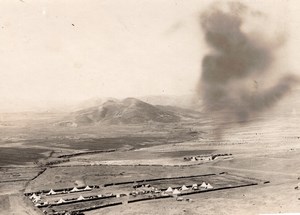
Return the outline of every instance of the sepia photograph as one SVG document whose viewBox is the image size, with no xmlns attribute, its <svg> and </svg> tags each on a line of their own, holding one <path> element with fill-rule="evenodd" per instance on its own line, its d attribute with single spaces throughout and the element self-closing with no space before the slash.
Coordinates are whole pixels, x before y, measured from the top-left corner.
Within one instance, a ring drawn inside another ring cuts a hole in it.
<svg viewBox="0 0 300 215">
<path fill-rule="evenodd" d="M 0 0 L 0 215 L 220 215 L 300 215 L 300 13 L 300 1 L 296 0 L 67 0 Z"/>
</svg>

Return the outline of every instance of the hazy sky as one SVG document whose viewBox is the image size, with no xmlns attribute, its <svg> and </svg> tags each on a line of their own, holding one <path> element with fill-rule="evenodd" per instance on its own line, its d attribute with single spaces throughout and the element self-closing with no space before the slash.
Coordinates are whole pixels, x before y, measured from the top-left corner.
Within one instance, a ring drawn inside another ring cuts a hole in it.
<svg viewBox="0 0 300 215">
<path fill-rule="evenodd" d="M 1 70 L 0 87 L 0 110 L 6 110 L 17 104 L 18 108 L 67 103 L 97 97 L 120 97 L 164 94 L 180 95 L 194 93 L 200 75 L 201 59 L 207 50 L 202 38 L 202 34 L 199 24 L 199 15 L 213 1 L 203 0 L 71 0 L 0 0 L 0 66 Z M 252 0 L 242 2 L 267 14 L 267 24 L 257 26 L 267 32 L 284 32 L 287 42 L 282 55 L 290 71 L 300 74 L 298 69 L 300 40 L 300 2 L 296 0 Z"/>
</svg>

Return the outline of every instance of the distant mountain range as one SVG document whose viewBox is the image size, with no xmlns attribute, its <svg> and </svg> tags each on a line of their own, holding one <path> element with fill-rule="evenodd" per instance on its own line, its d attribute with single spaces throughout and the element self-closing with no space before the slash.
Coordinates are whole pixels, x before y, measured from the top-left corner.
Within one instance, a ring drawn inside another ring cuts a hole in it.
<svg viewBox="0 0 300 215">
<path fill-rule="evenodd" d="M 57 125 L 66 126 L 88 125 L 93 124 L 141 124 L 150 122 L 163 123 L 174 123 L 189 119 L 195 119 L 200 117 L 200 112 L 195 111 L 187 109 L 171 106 L 154 105 L 147 103 L 135 98 L 127 98 L 123 100 L 117 100 L 115 99 L 106 101 L 101 104 L 87 108 L 82 109 L 74 112 L 70 115 L 71 120 L 61 122 Z"/>
<path fill-rule="evenodd" d="M 196 104 L 196 102 L 195 95 L 189 94 L 187 95 L 182 95 L 178 96 L 174 95 L 157 95 L 138 97 L 134 97 L 137 99 L 150 104 L 152 105 L 173 106 L 190 109 L 191 108 L 199 108 L 198 104 Z M 75 105 L 74 104 L 73 111 L 74 111 L 83 109 L 95 106 L 99 106 L 108 101 L 118 101 L 118 99 L 110 97 L 95 97 L 83 101 Z"/>
</svg>

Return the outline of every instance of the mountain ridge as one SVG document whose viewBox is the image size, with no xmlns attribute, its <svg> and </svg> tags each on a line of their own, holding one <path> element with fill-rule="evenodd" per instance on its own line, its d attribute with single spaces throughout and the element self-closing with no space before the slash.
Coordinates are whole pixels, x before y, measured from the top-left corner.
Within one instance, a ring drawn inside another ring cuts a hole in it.
<svg viewBox="0 0 300 215">
<path fill-rule="evenodd" d="M 181 117 L 180 114 L 176 113 L 175 109 L 171 110 L 167 107 L 159 106 L 155 106 L 135 98 L 130 97 L 122 100 L 109 100 L 100 105 L 95 106 L 79 110 L 72 113 L 73 121 L 74 122 L 79 125 L 96 124 L 139 124 L 152 122 L 163 123 L 175 123 L 181 121 Z"/>
</svg>

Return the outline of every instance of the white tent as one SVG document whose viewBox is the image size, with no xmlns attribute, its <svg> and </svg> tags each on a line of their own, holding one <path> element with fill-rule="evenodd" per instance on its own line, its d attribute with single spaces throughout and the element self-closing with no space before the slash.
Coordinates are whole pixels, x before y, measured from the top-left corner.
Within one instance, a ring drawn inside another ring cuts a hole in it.
<svg viewBox="0 0 300 215">
<path fill-rule="evenodd" d="M 100 194 L 96 196 L 99 197 L 99 198 L 103 196 Z"/>
<path fill-rule="evenodd" d="M 187 185 L 183 185 L 181 188 L 182 191 L 186 191 L 190 189 L 185 186 Z"/>
<path fill-rule="evenodd" d="M 207 188 L 207 186 L 205 182 L 203 182 L 200 187 L 205 188 Z"/>
<path fill-rule="evenodd" d="M 81 195 L 76 199 L 79 200 L 84 200 L 85 198 Z"/>
<path fill-rule="evenodd" d="M 209 189 L 213 189 L 213 186 L 208 183 L 206 188 Z"/>
<path fill-rule="evenodd" d="M 76 187 L 75 187 L 69 192 L 78 192 L 80 190 Z"/>
<path fill-rule="evenodd" d="M 35 193 L 33 194 L 28 198 L 31 199 L 35 199 L 37 196 Z"/>
<path fill-rule="evenodd" d="M 52 188 L 48 193 L 48 195 L 52 195 L 56 194 L 56 193 Z"/>
<path fill-rule="evenodd" d="M 197 184 L 193 184 L 192 187 L 193 190 L 198 189 L 198 185 Z"/>
<path fill-rule="evenodd" d="M 56 202 L 59 204 L 66 202 L 66 201 L 61 198 L 62 199 L 58 199 L 60 200 Z"/>
<path fill-rule="evenodd" d="M 116 194 L 116 198 L 120 198 L 120 194 Z"/>
<path fill-rule="evenodd" d="M 35 203 L 41 200 L 41 198 L 42 197 L 38 196 L 31 201 Z"/>
<path fill-rule="evenodd" d="M 171 187 L 167 187 L 169 188 L 164 192 L 173 192 L 173 189 Z"/>
<path fill-rule="evenodd" d="M 88 186 L 87 186 L 83 189 L 86 190 L 92 190 L 92 188 Z"/>
<path fill-rule="evenodd" d="M 181 193 L 178 189 L 174 189 L 173 194 L 173 195 L 177 195 Z"/>
</svg>

